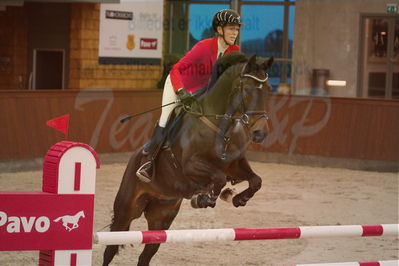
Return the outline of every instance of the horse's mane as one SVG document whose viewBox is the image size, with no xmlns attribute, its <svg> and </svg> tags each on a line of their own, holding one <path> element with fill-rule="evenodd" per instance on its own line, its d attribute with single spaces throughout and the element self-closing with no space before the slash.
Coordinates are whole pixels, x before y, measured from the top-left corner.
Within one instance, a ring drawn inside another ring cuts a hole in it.
<svg viewBox="0 0 399 266">
<path fill-rule="evenodd" d="M 248 62 L 248 59 L 245 54 L 238 52 L 234 51 L 218 59 L 214 65 L 212 69 L 212 73 L 209 81 L 207 85 L 202 92 L 201 95 L 207 94 L 215 85 L 217 81 L 222 75 L 227 70 L 231 67 L 237 64 L 242 63 Z"/>
</svg>

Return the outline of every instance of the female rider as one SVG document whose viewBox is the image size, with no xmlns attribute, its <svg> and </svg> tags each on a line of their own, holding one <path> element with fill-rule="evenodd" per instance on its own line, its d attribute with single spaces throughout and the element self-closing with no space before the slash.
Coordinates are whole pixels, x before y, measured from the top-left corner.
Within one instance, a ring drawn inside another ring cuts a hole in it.
<svg viewBox="0 0 399 266">
<path fill-rule="evenodd" d="M 174 65 L 166 79 L 163 92 L 162 105 L 177 101 L 178 100 L 183 104 L 188 104 L 192 102 L 192 94 L 207 85 L 214 64 L 219 57 L 234 51 L 239 51 L 240 47 L 235 44 L 241 25 L 242 25 L 240 15 L 235 11 L 230 9 L 226 9 L 217 12 L 213 17 L 212 26 L 213 30 L 217 33 L 216 37 L 203 40 L 199 42 L 182 58 Z M 165 128 L 171 112 L 176 107 L 176 103 L 162 108 L 160 119 L 154 131 L 152 138 L 143 148 L 143 153 L 149 160 L 141 166 L 137 172 L 137 176 L 144 182 L 150 182 L 152 178 L 152 163 L 163 141 Z"/>
</svg>

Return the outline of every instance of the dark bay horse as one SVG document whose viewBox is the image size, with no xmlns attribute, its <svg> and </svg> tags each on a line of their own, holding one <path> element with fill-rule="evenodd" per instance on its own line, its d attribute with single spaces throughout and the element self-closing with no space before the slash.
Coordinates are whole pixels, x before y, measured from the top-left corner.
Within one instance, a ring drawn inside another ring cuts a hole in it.
<svg viewBox="0 0 399 266">
<path fill-rule="evenodd" d="M 257 64 L 255 55 L 248 59 L 241 53 L 232 53 L 221 58 L 214 70 L 220 72 L 213 75 L 210 82 L 212 88 L 205 95 L 200 97 L 190 108 L 186 108 L 180 122 L 174 126 L 169 139 L 169 147 L 160 151 L 155 164 L 155 173 L 154 180 L 149 183 L 142 182 L 136 175 L 136 171 L 141 165 L 143 157 L 141 149 L 136 151 L 131 157 L 126 169 L 114 203 L 114 214 L 110 231 L 128 231 L 131 221 L 138 218 L 144 213 L 148 225 L 148 230 L 165 230 L 169 228 L 178 213 L 183 199 L 192 199 L 192 206 L 196 208 L 214 207 L 218 198 L 222 191 L 227 182 L 235 184 L 245 180 L 249 184 L 248 188 L 233 197 L 232 202 L 235 207 L 245 206 L 247 202 L 261 187 L 262 179 L 253 172 L 245 156 L 245 152 L 250 141 L 261 143 L 267 135 L 263 128 L 267 118 L 264 108 L 264 92 L 271 87 L 267 83 L 267 70 L 272 63 L 273 59 Z M 139 257 L 138 265 L 147 265 L 160 247 L 160 244 L 147 244 Z M 105 248 L 103 265 L 108 265 L 118 251 L 118 245 L 110 245 Z"/>
</svg>

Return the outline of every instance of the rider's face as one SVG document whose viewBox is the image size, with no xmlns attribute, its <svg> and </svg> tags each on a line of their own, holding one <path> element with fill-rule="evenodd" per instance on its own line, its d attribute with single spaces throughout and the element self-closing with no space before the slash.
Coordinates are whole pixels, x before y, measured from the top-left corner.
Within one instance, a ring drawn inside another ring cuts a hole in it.
<svg viewBox="0 0 399 266">
<path fill-rule="evenodd" d="M 238 25 L 234 25 L 228 24 L 223 28 L 224 33 L 224 37 L 226 41 L 229 45 L 233 45 L 238 35 L 240 28 Z M 220 29 L 220 34 L 223 34 L 222 30 L 221 32 L 221 27 L 219 27 Z"/>
</svg>

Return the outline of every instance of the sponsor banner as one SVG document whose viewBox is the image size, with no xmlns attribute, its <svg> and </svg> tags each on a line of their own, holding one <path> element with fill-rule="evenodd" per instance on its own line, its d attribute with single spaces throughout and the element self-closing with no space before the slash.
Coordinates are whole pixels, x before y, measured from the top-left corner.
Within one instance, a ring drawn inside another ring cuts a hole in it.
<svg viewBox="0 0 399 266">
<path fill-rule="evenodd" d="M 100 15 L 100 30 L 99 53 L 99 60 L 100 64 L 135 64 L 138 62 L 145 62 L 145 64 L 160 64 L 160 60 L 162 55 L 163 8 L 163 0 L 143 1 L 131 0 L 129 1 L 123 1 L 118 4 L 101 4 Z M 112 58 L 112 60 L 107 59 Z"/>
<path fill-rule="evenodd" d="M 157 39 L 153 38 L 141 38 L 140 41 L 140 49 L 144 49 L 155 50 L 157 49 Z"/>
<path fill-rule="evenodd" d="M 113 11 L 115 10 L 106 10 L 106 19 L 116 19 L 129 20 L 133 20 L 133 12 Z"/>
<path fill-rule="evenodd" d="M 94 195 L 64 195 L 41 192 L 0 192 L 0 251 L 15 250 L 57 250 L 80 249 L 92 249 L 93 214 L 94 206 Z"/>
</svg>

